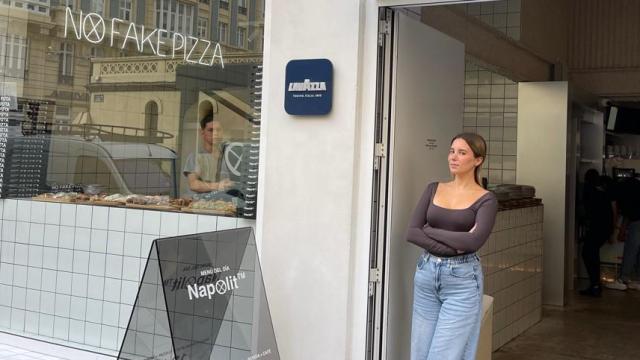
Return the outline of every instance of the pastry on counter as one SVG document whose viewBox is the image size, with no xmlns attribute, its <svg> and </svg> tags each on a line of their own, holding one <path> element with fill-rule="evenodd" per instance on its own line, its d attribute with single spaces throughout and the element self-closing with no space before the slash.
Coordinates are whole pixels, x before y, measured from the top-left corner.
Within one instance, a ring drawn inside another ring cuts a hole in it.
<svg viewBox="0 0 640 360">
<path fill-rule="evenodd" d="M 210 210 L 223 212 L 228 213 L 236 213 L 236 206 L 231 202 L 224 201 L 220 200 L 199 200 L 191 203 L 189 207 L 190 209 L 203 210 Z"/>
</svg>

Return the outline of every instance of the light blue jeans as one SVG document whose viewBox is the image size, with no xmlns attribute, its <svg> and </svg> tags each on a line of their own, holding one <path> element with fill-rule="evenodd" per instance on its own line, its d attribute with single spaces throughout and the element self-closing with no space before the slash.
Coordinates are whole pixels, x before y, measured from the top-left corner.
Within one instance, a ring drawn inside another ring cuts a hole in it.
<svg viewBox="0 0 640 360">
<path fill-rule="evenodd" d="M 482 309 L 483 280 L 482 269 L 478 256 L 474 254 L 463 255 L 450 258 L 441 258 L 425 253 L 418 260 L 414 281 L 414 296 L 411 341 L 411 360 L 475 360 L 479 337 Z"/>
</svg>

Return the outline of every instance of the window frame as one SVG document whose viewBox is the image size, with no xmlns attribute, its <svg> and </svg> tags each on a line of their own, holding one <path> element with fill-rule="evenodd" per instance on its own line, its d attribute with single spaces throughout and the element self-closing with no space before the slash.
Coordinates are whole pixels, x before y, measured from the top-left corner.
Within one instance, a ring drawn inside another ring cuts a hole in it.
<svg viewBox="0 0 640 360">
<path fill-rule="evenodd" d="M 130 21 L 132 20 L 133 6 L 133 0 L 117 0 L 119 4 L 119 9 L 118 14 L 119 18 L 123 20 Z M 128 3 L 129 7 L 127 9 L 127 5 Z M 113 1 L 117 1 L 115 0 L 110 0 Z"/>
<path fill-rule="evenodd" d="M 155 0 L 155 23 L 156 28 L 165 30 L 168 32 L 162 36 L 167 37 L 174 33 L 179 33 L 183 35 L 191 36 L 195 36 L 195 30 L 193 24 L 193 17 L 196 15 L 195 10 L 195 5 L 175 0 Z"/>
<path fill-rule="evenodd" d="M 17 34 L 3 33 L 5 34 L 0 34 L 0 67 L 11 71 L 15 70 L 18 71 L 27 69 L 28 40 Z"/>
<path fill-rule="evenodd" d="M 248 13 L 248 1 L 246 0 L 238 0 L 238 11 L 241 15 L 245 15 L 245 17 Z"/>
<path fill-rule="evenodd" d="M 91 12 L 104 16 L 105 4 L 105 0 L 89 0 L 90 8 L 90 12 Z"/>
<path fill-rule="evenodd" d="M 207 38 L 208 36 L 208 19 L 205 17 L 200 16 L 198 17 L 196 35 L 200 38 Z"/>
<path fill-rule="evenodd" d="M 224 43 L 226 43 L 225 44 L 229 42 L 229 24 L 223 21 L 219 21 L 218 26 L 218 34 L 219 42 Z M 222 30 L 224 27 L 224 37 L 222 36 L 223 32 Z"/>
<path fill-rule="evenodd" d="M 69 41 L 60 42 L 59 55 L 59 60 L 58 79 L 59 83 L 71 85 L 73 82 L 74 62 L 75 44 Z"/>
<path fill-rule="evenodd" d="M 238 47 L 245 48 L 247 47 L 247 29 L 243 27 L 238 27 L 236 33 L 236 44 Z"/>
</svg>

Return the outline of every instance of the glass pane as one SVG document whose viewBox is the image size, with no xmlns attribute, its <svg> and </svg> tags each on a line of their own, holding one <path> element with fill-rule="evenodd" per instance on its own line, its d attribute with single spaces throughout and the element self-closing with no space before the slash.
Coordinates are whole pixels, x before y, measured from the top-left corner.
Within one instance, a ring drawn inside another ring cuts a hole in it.
<svg viewBox="0 0 640 360">
<path fill-rule="evenodd" d="M 170 359 L 256 359 L 275 360 L 280 358 L 274 333 L 252 228 L 238 229 L 154 240 L 143 277 L 118 359 L 147 359 L 151 360 Z M 235 356 L 229 357 L 229 349 L 233 349 Z M 158 340 L 149 342 L 150 337 Z"/>
<path fill-rule="evenodd" d="M 6 136 L 0 135 L 0 141 L 7 149 L 0 153 L 5 162 L 0 195 L 5 198 L 32 198 L 43 201 L 152 209 L 157 210 L 254 218 L 255 214 L 260 115 L 257 108 L 259 75 L 263 54 L 207 41 L 205 37 L 220 26 L 222 37 L 228 37 L 230 16 L 223 15 L 215 22 L 208 22 L 210 14 L 190 4 L 169 0 L 155 0 L 153 6 L 147 6 L 143 23 L 135 23 L 136 32 L 129 31 L 129 23 L 114 22 L 118 36 L 111 41 L 110 36 L 100 37 L 101 23 L 95 15 L 86 19 L 88 11 L 71 10 L 64 7 L 52 7 L 49 21 L 62 29 L 67 21 L 67 36 L 58 32 L 40 33 L 40 20 L 29 17 L 19 17 L 10 12 L 0 13 L 0 95 L 10 103 L 0 119 L 7 128 Z M 263 11 L 256 8 L 248 25 L 257 34 L 256 41 L 262 42 Z M 130 17 L 132 4 L 130 0 L 114 0 L 122 18 Z M 102 0 L 91 0 L 88 4 L 96 13 L 105 10 Z M 151 32 L 157 26 L 180 34 Z M 185 39 L 188 34 L 201 36 L 197 41 Z M 152 35 L 142 40 L 141 25 L 145 25 L 145 36 Z M 109 28 L 112 22 L 105 19 L 104 24 Z M 83 22 L 87 25 L 84 32 L 80 27 Z"/>
</svg>

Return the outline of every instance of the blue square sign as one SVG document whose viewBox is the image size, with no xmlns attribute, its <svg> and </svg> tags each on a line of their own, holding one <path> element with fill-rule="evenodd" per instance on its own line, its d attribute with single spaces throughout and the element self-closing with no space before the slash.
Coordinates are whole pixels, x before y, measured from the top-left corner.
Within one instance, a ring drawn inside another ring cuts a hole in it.
<svg viewBox="0 0 640 360">
<path fill-rule="evenodd" d="M 286 67 L 285 109 L 288 114 L 293 115 L 323 115 L 327 114 L 331 111 L 332 101 L 333 65 L 328 59 L 311 59 L 307 60 L 290 60 Z"/>
</svg>

